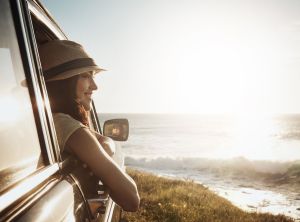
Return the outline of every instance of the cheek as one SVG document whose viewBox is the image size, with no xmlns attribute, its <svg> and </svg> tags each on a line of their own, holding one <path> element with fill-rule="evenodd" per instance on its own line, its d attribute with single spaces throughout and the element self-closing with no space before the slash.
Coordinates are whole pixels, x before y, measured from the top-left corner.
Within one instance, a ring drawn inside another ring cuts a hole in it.
<svg viewBox="0 0 300 222">
<path fill-rule="evenodd" d="M 86 84 L 82 81 L 78 81 L 76 88 L 76 95 L 77 97 L 81 97 L 84 93 L 86 88 Z"/>
</svg>

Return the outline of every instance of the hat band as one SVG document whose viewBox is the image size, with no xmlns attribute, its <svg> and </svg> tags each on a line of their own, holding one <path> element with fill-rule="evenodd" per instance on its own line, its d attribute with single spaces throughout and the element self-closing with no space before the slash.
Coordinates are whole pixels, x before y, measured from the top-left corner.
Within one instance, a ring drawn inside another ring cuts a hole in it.
<svg viewBox="0 0 300 222">
<path fill-rule="evenodd" d="M 62 64 L 56 66 L 44 71 L 45 78 L 48 79 L 54 77 L 59 74 L 73 69 L 80 68 L 88 66 L 97 66 L 92 58 L 81 58 L 79 59 L 72 60 Z"/>
</svg>

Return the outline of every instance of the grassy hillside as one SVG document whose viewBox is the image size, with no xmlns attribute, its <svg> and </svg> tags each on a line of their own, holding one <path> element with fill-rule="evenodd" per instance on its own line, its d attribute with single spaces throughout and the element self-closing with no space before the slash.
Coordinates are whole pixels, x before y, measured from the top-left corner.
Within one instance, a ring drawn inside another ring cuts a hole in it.
<svg viewBox="0 0 300 222">
<path fill-rule="evenodd" d="M 137 184 L 140 193 L 141 201 L 139 212 L 133 213 L 123 212 L 123 218 L 128 221 L 145 222 L 155 221 L 162 222 L 177 222 L 182 221 L 191 222 L 195 221 L 196 222 L 289 222 L 294 220 L 281 215 L 275 216 L 270 214 L 250 213 L 245 212 L 234 206 L 227 200 L 218 196 L 201 185 L 187 181 L 175 180 L 159 177 L 151 174 L 129 169 L 128 168 L 128 173 L 133 177 Z"/>
</svg>

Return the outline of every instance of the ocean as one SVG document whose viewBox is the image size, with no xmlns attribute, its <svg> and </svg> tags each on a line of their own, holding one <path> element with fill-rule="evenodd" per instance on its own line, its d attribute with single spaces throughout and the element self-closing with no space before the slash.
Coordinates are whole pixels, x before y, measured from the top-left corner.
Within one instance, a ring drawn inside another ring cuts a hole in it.
<svg viewBox="0 0 300 222">
<path fill-rule="evenodd" d="M 122 143 L 122 148 L 125 158 L 125 165 L 159 175 L 178 179 L 191 180 L 204 185 L 217 194 L 229 200 L 235 205 L 247 211 L 256 212 L 268 212 L 274 214 L 284 214 L 300 221 L 300 114 L 270 116 L 238 115 L 240 116 L 218 115 L 146 114 L 105 114 L 99 116 L 100 122 L 114 118 L 128 118 L 130 126 L 130 135 L 128 141 Z"/>
</svg>

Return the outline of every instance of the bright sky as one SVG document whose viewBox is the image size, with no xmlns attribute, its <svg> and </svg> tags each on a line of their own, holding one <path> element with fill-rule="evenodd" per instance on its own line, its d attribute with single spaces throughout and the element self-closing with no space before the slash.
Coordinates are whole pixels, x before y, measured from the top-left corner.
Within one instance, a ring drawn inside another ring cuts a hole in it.
<svg viewBox="0 0 300 222">
<path fill-rule="evenodd" d="M 127 113 L 145 113 L 243 113 L 247 112 L 270 113 L 300 113 L 300 0 L 205 0 L 100 0 L 78 1 L 43 0 L 43 2 L 71 40 L 75 40 L 84 45 L 87 50 L 95 59 L 99 65 L 108 70 L 97 78 L 100 90 L 95 97 L 98 112 Z"/>
</svg>

